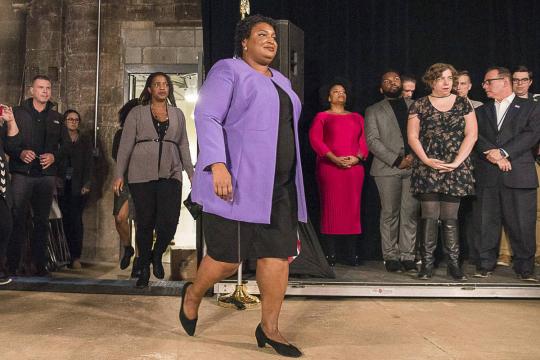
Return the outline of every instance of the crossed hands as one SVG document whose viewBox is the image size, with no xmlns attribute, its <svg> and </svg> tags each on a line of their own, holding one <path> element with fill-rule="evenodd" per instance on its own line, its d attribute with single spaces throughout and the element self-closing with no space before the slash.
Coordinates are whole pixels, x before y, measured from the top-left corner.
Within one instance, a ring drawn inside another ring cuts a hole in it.
<svg viewBox="0 0 540 360">
<path fill-rule="evenodd" d="M 499 149 L 491 149 L 484 152 L 488 161 L 498 166 L 501 171 L 506 172 L 510 171 L 512 170 L 511 163 L 507 158 L 503 157 Z"/>
<path fill-rule="evenodd" d="M 441 160 L 433 158 L 428 158 L 424 163 L 428 166 L 442 173 L 450 172 L 456 169 L 456 168 L 460 165 L 454 162 L 448 163 L 447 163 Z"/>
<path fill-rule="evenodd" d="M 328 158 L 336 165 L 341 168 L 351 168 L 351 167 L 356 165 L 360 162 L 360 158 L 356 156 L 352 155 L 348 156 L 343 156 L 327 155 Z M 366 157 L 362 155 L 361 157 L 363 161 Z"/>
</svg>

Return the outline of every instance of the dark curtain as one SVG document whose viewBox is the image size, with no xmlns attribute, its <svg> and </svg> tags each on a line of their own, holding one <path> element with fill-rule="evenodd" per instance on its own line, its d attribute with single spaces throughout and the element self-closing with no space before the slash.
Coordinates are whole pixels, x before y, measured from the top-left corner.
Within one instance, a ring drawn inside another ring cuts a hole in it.
<svg viewBox="0 0 540 360">
<path fill-rule="evenodd" d="M 309 212 L 314 225 L 318 224 L 318 199 L 314 176 L 314 155 L 307 142 L 307 131 L 314 116 L 321 108 L 318 99 L 318 89 L 337 75 L 349 79 L 353 85 L 351 110 L 364 114 L 366 107 L 381 99 L 378 87 L 381 73 L 390 68 L 415 75 L 419 80 L 428 66 L 436 62 L 452 63 L 458 70 L 466 69 L 472 74 L 473 88 L 469 95 L 472 99 L 486 101 L 485 96 L 480 84 L 486 68 L 493 65 L 512 67 L 521 64 L 527 65 L 535 73 L 540 74 L 540 42 L 536 39 L 540 31 L 540 0 L 406 0 L 251 0 L 251 14 L 258 13 L 278 19 L 287 19 L 304 30 L 305 48 L 305 100 L 302 123 L 302 144 Z M 232 57 L 234 26 L 239 19 L 239 0 L 203 0 L 204 49 L 206 71 L 220 58 Z M 364 185 L 362 216 L 364 236 L 360 244 L 360 255 L 365 258 L 377 258 L 380 254 L 378 227 L 378 195 L 373 180 L 368 176 Z M 416 98 L 426 94 L 425 87 L 420 81 L 417 85 Z"/>
</svg>

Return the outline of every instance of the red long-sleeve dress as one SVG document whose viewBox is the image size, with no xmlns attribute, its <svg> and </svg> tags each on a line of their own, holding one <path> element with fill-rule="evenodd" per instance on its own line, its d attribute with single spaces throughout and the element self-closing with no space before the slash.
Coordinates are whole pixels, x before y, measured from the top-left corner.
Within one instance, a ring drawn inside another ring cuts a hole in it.
<svg viewBox="0 0 540 360">
<path fill-rule="evenodd" d="M 310 143 L 317 155 L 316 171 L 320 197 L 321 211 L 321 218 L 320 229 L 323 234 L 361 234 L 360 208 L 362 189 L 365 174 L 362 160 L 358 165 L 348 168 L 340 168 L 329 160 L 325 155 L 330 151 L 337 156 L 359 156 L 363 158 L 367 157 L 368 149 L 364 131 L 364 119 L 359 113 L 335 114 L 324 112 L 319 112 L 314 119 L 309 133 Z"/>
</svg>

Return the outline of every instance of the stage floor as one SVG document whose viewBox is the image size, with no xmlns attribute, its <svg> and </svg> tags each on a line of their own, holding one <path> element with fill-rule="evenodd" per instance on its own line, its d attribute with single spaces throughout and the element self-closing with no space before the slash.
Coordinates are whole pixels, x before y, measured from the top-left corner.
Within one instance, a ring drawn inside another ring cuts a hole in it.
<svg viewBox="0 0 540 360">
<path fill-rule="evenodd" d="M 287 292 L 288 296 L 355 297 L 449 298 L 540 298 L 540 283 L 529 283 L 518 280 L 510 267 L 498 267 L 493 275 L 486 279 L 473 278 L 474 267 L 466 264 L 465 271 L 470 280 L 463 282 L 452 281 L 446 275 L 446 268 L 443 263 L 436 271 L 433 278 L 428 281 L 417 280 L 412 273 L 389 273 L 385 271 L 382 261 L 370 261 L 356 267 L 337 264 L 335 268 L 336 279 L 328 279 L 291 276 Z M 48 278 L 24 277 L 15 277 L 10 284 L 0 287 L 0 290 L 15 290 L 90 293 L 170 296 L 178 296 L 183 286 L 184 281 L 157 280 L 151 276 L 150 286 L 145 289 L 135 289 L 135 280 L 129 278 L 129 270 L 120 271 L 117 263 L 105 264 L 85 264 L 82 270 L 75 271 L 67 269 L 54 273 Z M 218 295 L 232 293 L 236 286 L 236 276 L 215 285 L 214 292 Z M 246 274 L 244 278 L 248 292 L 252 294 L 259 293 L 253 274 Z"/>
<path fill-rule="evenodd" d="M 359 266 L 354 267 L 337 264 L 334 269 L 336 274 L 336 279 L 327 279 L 303 277 L 290 277 L 287 295 L 294 296 L 347 296 L 370 297 L 409 297 L 413 298 L 432 297 L 483 298 L 540 298 L 540 283 L 525 282 L 518 279 L 510 267 L 498 267 L 492 276 L 486 279 L 474 278 L 474 266 L 464 264 L 464 270 L 469 279 L 468 281 L 454 281 L 447 277 L 445 263 L 436 269 L 433 277 L 430 281 L 416 279 L 416 274 L 403 272 L 395 273 L 389 273 L 385 269 L 382 261 L 368 261 Z M 218 294 L 232 293 L 236 285 L 236 280 L 228 280 L 218 283 L 214 288 L 214 292 Z M 244 277 L 249 294 L 258 294 L 259 292 L 253 275 L 248 275 Z"/>
</svg>

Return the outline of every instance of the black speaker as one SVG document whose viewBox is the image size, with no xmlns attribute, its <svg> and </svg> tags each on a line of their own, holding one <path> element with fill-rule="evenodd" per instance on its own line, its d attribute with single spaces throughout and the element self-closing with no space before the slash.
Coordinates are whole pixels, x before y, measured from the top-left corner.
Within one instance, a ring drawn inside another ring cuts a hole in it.
<svg viewBox="0 0 540 360">
<path fill-rule="evenodd" d="M 302 103 L 304 102 L 304 32 L 294 24 L 287 20 L 277 20 L 277 30 L 278 52 L 274 60 L 270 66 L 278 70 L 290 80 L 293 88 L 299 97 Z"/>
</svg>

